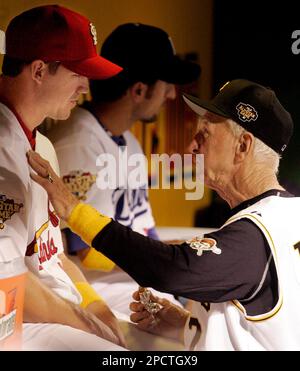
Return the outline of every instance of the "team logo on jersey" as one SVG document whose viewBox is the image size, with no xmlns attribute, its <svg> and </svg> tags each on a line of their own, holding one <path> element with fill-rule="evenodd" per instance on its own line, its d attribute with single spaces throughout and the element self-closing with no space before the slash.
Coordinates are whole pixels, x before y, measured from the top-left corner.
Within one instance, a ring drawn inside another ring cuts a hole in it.
<svg viewBox="0 0 300 371">
<path fill-rule="evenodd" d="M 4 195 L 0 195 L 0 230 L 4 229 L 5 225 L 3 224 L 8 220 L 10 220 L 12 216 L 16 213 L 19 213 L 21 209 L 24 205 L 21 203 L 16 203 L 13 199 L 9 199 Z"/>
<path fill-rule="evenodd" d="M 49 221 L 45 222 L 35 234 L 33 241 L 28 245 L 26 252 L 26 256 L 33 256 L 34 254 L 38 254 L 39 264 L 39 271 L 43 270 L 43 264 L 51 260 L 52 256 L 54 256 L 58 253 L 58 248 L 55 243 L 53 236 L 51 234 Z"/>
<path fill-rule="evenodd" d="M 187 241 L 187 243 L 192 249 L 197 250 L 197 256 L 202 256 L 204 252 L 212 252 L 217 255 L 221 255 L 222 251 L 221 249 L 217 247 L 217 242 L 213 239 L 209 238 L 205 238 L 197 237 L 189 241 Z"/>
<path fill-rule="evenodd" d="M 244 122 L 249 122 L 253 121 L 255 122 L 258 118 L 258 114 L 256 110 L 250 105 L 249 104 L 239 103 L 236 108 L 238 113 L 239 119 Z"/>
<path fill-rule="evenodd" d="M 142 188 L 140 189 L 129 190 L 119 189 L 119 188 L 113 191 L 112 198 L 112 203 L 114 206 L 115 211 L 114 218 L 115 220 L 120 222 L 124 225 L 128 227 L 132 227 L 133 222 L 139 218 L 142 218 L 148 211 L 148 201 L 147 190 Z"/>
<path fill-rule="evenodd" d="M 86 201 L 87 198 L 86 195 L 96 181 L 97 175 L 94 175 L 88 172 L 77 171 L 73 171 L 68 175 L 64 176 L 63 179 L 64 182 L 70 190 L 78 199 L 82 201 Z"/>
<path fill-rule="evenodd" d="M 90 24 L 90 31 L 93 38 L 93 41 L 94 45 L 97 45 L 97 31 L 95 26 L 91 23 Z"/>
<path fill-rule="evenodd" d="M 59 225 L 59 219 L 56 214 L 55 211 L 50 209 L 50 203 L 48 203 L 48 212 L 49 220 L 53 226 L 54 227 L 58 227 Z"/>
</svg>

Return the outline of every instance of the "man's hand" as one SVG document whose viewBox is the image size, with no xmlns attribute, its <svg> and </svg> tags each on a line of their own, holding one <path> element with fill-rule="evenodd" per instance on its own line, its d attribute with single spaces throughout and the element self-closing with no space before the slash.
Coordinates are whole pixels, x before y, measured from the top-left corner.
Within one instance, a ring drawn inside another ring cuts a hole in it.
<svg viewBox="0 0 300 371">
<path fill-rule="evenodd" d="M 133 313 L 131 315 L 131 321 L 137 324 L 138 328 L 145 331 L 162 336 L 171 338 L 180 341 L 182 340 L 183 333 L 186 322 L 190 316 L 189 312 L 174 304 L 167 300 L 156 297 L 151 294 L 151 301 L 158 304 L 162 307 L 157 314 L 151 314 L 146 310 L 144 306 L 140 301 L 140 292 L 138 291 L 133 294 L 133 298 L 137 301 L 130 304 L 130 308 Z"/>
<path fill-rule="evenodd" d="M 72 303 L 69 303 L 70 307 L 72 308 L 75 315 L 78 319 L 78 324 L 82 322 L 82 326 L 80 329 L 105 339 L 111 342 L 124 347 L 125 345 L 124 339 L 122 335 L 122 337 L 116 336 L 112 329 L 106 324 L 92 313 Z"/>
<path fill-rule="evenodd" d="M 43 159 L 40 155 L 30 150 L 27 154 L 28 161 L 31 167 L 36 173 L 31 173 L 31 178 L 44 188 L 48 194 L 49 199 L 59 217 L 65 221 L 67 221 L 73 209 L 79 202 L 77 198 L 72 194 L 62 180 L 60 179 L 52 168 L 49 162 Z"/>
<path fill-rule="evenodd" d="M 29 271 L 27 275 L 24 305 L 24 323 L 54 323 L 69 326 L 96 335 L 116 344 L 122 345 L 122 340 L 117 337 L 110 328 L 93 314 L 77 305 L 66 300 L 60 297 L 53 291 L 42 283 L 39 278 Z"/>
<path fill-rule="evenodd" d="M 117 338 L 119 342 L 119 346 L 120 345 L 126 348 L 126 344 L 125 340 L 124 335 L 120 327 L 119 323 L 117 319 L 108 307 L 104 302 L 97 301 L 92 303 L 85 308 L 88 312 L 92 313 L 99 319 L 103 322 L 111 329 L 113 333 Z"/>
<path fill-rule="evenodd" d="M 125 343 L 123 334 L 120 329 L 118 321 L 105 302 L 99 298 L 99 300 L 94 301 L 87 305 L 84 309 L 93 314 L 100 320 L 110 328 L 114 334 L 119 340 L 119 344 L 125 347 Z M 93 290 L 86 279 L 83 273 L 75 263 L 68 257 L 63 253 L 59 255 L 61 261 L 63 269 L 73 282 L 83 297 L 84 293 L 80 289 L 80 284 L 84 283 Z"/>
</svg>

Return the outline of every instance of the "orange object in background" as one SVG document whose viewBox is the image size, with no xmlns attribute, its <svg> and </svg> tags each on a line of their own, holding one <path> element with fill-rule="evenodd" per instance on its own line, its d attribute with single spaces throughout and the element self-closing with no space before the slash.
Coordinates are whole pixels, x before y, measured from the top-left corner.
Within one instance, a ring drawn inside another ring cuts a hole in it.
<svg viewBox="0 0 300 371">
<path fill-rule="evenodd" d="M 0 350 L 20 350 L 21 348 L 24 299 L 26 271 L 27 270 L 24 264 L 24 258 L 19 258 L 10 262 L 0 263 Z"/>
</svg>

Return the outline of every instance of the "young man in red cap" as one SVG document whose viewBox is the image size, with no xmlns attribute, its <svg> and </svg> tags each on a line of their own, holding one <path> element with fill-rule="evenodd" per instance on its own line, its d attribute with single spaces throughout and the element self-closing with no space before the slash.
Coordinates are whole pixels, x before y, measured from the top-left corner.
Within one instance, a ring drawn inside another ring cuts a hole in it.
<svg viewBox="0 0 300 371">
<path fill-rule="evenodd" d="M 135 23 L 129 23 L 118 26 L 104 41 L 100 55 L 123 67 L 123 71 L 116 76 L 105 80 L 91 80 L 92 101 L 76 108 L 68 120 L 55 126 L 49 136 L 55 146 L 62 174 L 66 183 L 78 198 L 89 203 L 122 224 L 144 235 L 158 239 L 147 190 L 147 171 L 143 168 L 139 185 L 132 185 L 129 181 L 136 168 L 124 163 L 125 156 L 143 156 L 142 148 L 129 129 L 138 121 L 145 123 L 155 122 L 162 107 L 166 102 L 176 98 L 176 85 L 184 85 L 194 81 L 200 76 L 200 66 L 194 63 L 181 60 L 177 55 L 171 38 L 164 30 L 150 25 Z M 95 271 L 87 273 L 95 288 L 107 301 L 112 309 L 129 314 L 129 304 L 132 292 L 136 289 L 136 282 L 125 273 L 116 268 L 113 263 L 100 254 L 91 249 L 76 235 L 66 229 L 69 251 L 79 256 L 84 266 Z M 116 161 L 116 171 L 122 172 L 123 177 L 118 178 L 117 184 L 100 189 L 98 182 L 102 181 L 103 176 L 98 173 L 100 168 L 97 164 L 97 158 L 108 155 Z M 169 299 L 174 300 L 170 294 Z"/>
<path fill-rule="evenodd" d="M 36 127 L 47 117 L 55 119 L 67 119 L 75 106 L 80 95 L 88 92 L 88 78 L 105 79 L 118 74 L 122 68 L 97 55 L 96 45 L 97 41 L 96 29 L 90 21 L 81 15 L 70 10 L 56 5 L 32 8 L 16 17 L 10 23 L 6 32 L 6 49 L 0 81 L 0 196 L 11 212 L 2 217 L 0 235 L 0 262 L 6 262 L 24 256 L 29 271 L 26 288 L 24 318 L 24 349 L 63 350 L 120 350 L 123 338 L 115 318 L 108 308 L 88 285 L 81 273 L 64 255 L 58 219 L 45 192 L 31 181 L 25 153 L 30 149 L 40 150 L 38 143 L 36 149 Z M 70 277 L 78 282 L 74 284 Z"/>
</svg>

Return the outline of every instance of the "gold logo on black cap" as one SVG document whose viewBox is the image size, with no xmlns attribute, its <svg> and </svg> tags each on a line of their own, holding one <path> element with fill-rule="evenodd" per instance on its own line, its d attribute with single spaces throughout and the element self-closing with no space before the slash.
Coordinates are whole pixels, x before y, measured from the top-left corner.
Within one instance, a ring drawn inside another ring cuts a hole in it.
<svg viewBox="0 0 300 371">
<path fill-rule="evenodd" d="M 258 117 L 258 113 L 257 112 L 251 105 L 243 103 L 239 103 L 236 108 L 238 112 L 239 119 L 244 122 L 247 122 L 256 121 Z"/>
<path fill-rule="evenodd" d="M 91 23 L 90 24 L 90 30 L 91 34 L 93 37 L 94 46 L 95 45 L 97 45 L 97 31 L 95 26 Z"/>
</svg>

